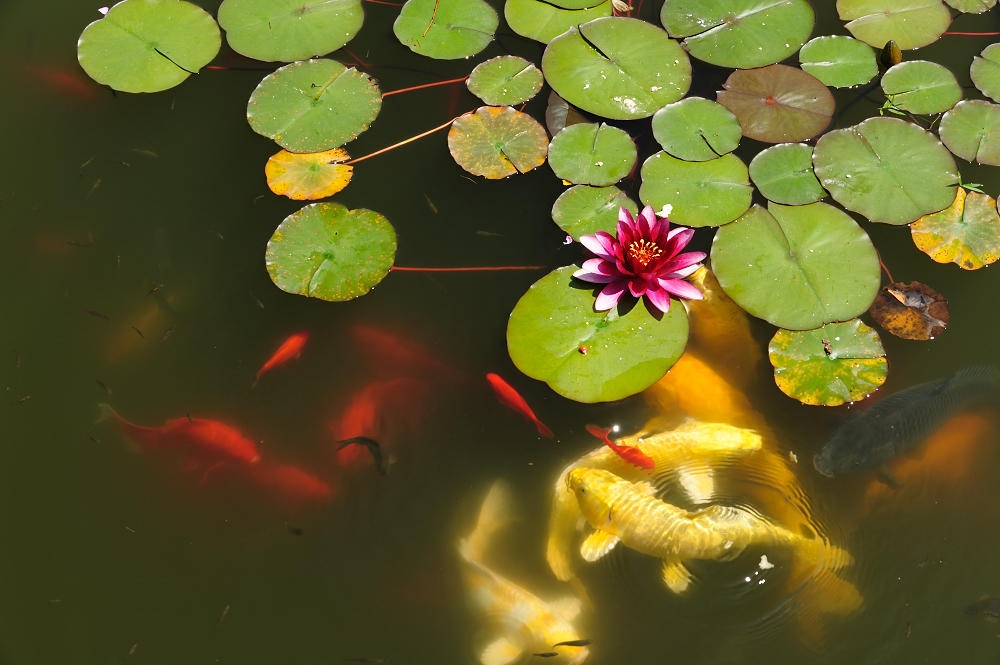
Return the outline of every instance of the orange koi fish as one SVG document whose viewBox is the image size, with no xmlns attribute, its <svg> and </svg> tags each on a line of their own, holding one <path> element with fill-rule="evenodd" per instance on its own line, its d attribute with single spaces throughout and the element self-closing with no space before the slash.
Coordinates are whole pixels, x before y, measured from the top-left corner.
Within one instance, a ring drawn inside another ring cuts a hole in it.
<svg viewBox="0 0 1000 665">
<path fill-rule="evenodd" d="M 513 411 L 521 415 L 536 425 L 539 435 L 552 439 L 556 438 L 553 433 L 536 415 L 524 399 L 513 387 L 497 374 L 493 373 L 486 373 L 486 379 L 500 402 Z"/>
<path fill-rule="evenodd" d="M 363 462 L 366 446 L 340 445 L 345 441 L 362 438 L 380 442 L 382 448 L 389 448 L 382 451 L 386 469 L 391 460 L 391 450 L 398 442 L 401 433 L 418 429 L 427 411 L 430 388 L 426 382 L 410 377 L 398 377 L 390 380 L 371 382 L 354 394 L 338 419 L 331 422 L 328 427 L 339 447 L 336 452 L 338 463 L 342 466 L 353 466 Z"/>
<path fill-rule="evenodd" d="M 611 440 L 608 435 L 613 431 L 609 428 L 603 428 L 589 423 L 585 428 L 587 432 L 604 442 L 607 446 L 627 462 L 639 468 L 647 470 L 651 470 L 655 468 L 655 460 L 637 447 L 619 444 Z"/>
<path fill-rule="evenodd" d="M 262 375 L 274 368 L 282 365 L 299 356 L 305 344 L 308 340 L 309 336 L 309 332 L 300 332 L 291 335 L 284 341 L 258 371 L 252 386 L 255 386 L 260 379 Z"/>
<path fill-rule="evenodd" d="M 334 491 L 328 483 L 312 474 L 296 466 L 267 462 L 245 467 L 242 471 L 252 484 L 284 501 L 297 505 L 328 500 L 334 496 Z"/>
</svg>

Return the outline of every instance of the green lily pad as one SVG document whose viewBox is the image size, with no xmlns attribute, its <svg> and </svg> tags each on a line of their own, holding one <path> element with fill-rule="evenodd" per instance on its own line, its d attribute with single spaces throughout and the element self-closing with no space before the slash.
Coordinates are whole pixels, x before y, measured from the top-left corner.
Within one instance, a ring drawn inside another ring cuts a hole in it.
<svg viewBox="0 0 1000 665">
<path fill-rule="evenodd" d="M 997 0 L 945 0 L 948 5 L 960 12 L 965 13 L 979 14 L 983 13 L 991 8 L 996 4 Z"/>
<path fill-rule="evenodd" d="M 968 161 L 975 161 L 982 164 L 1000 165 L 1000 106 L 981 100 L 967 100 L 959 103 L 942 117 L 939 131 L 942 142 L 954 154 Z"/>
<path fill-rule="evenodd" d="M 941 113 L 949 109 L 962 99 L 962 90 L 951 71 L 942 65 L 930 61 L 912 60 L 895 65 L 886 71 L 881 80 L 881 86 L 889 102 L 896 108 L 916 114 L 932 114 Z"/>
<path fill-rule="evenodd" d="M 271 139 L 290 152 L 318 152 L 343 145 L 368 128 L 380 111 L 382 102 L 381 93 L 376 83 L 367 75 L 330 59 L 314 59 L 285 65 L 263 79 L 251 95 L 247 109 L 247 117 L 252 130 Z"/>
<path fill-rule="evenodd" d="M 879 70 L 875 52 L 872 47 L 856 39 L 843 35 L 828 35 L 815 38 L 803 45 L 799 52 L 800 67 L 805 72 L 815 77 L 827 86 L 843 88 L 864 84 L 875 78 Z"/>
<path fill-rule="evenodd" d="M 939 0 L 837 0 L 837 11 L 842 20 L 847 21 L 846 26 L 853 36 L 880 50 L 888 41 L 894 41 L 901 50 L 915 49 L 935 42 L 947 29 L 951 22 L 950 10 Z"/>
<path fill-rule="evenodd" d="M 769 200 L 780 204 L 793 205 L 803 205 L 821 200 L 826 194 L 814 173 L 812 160 L 813 150 L 811 146 L 799 143 L 785 143 L 770 147 L 758 153 L 749 164 L 749 176 L 762 195 Z"/>
<path fill-rule="evenodd" d="M 643 163 L 640 173 L 642 182 L 639 196 L 644 205 L 650 205 L 658 210 L 668 204 L 672 206 L 671 221 L 688 227 L 716 226 L 728 223 L 740 216 L 750 206 L 753 190 L 750 184 L 746 165 L 732 153 L 715 159 L 701 162 L 689 162 L 677 159 L 663 152 L 657 152 Z"/>
<path fill-rule="evenodd" d="M 729 110 L 717 103 L 700 97 L 688 97 L 675 103 L 666 105 L 655 113 L 652 120 L 653 135 L 666 152 L 680 159 L 691 161 L 705 161 L 733 151 L 737 147 L 742 136 L 742 130 L 736 118 Z"/>
<path fill-rule="evenodd" d="M 631 171 L 637 159 L 637 148 L 628 133 L 621 129 L 604 124 L 582 123 L 567 127 L 554 136 L 549 146 L 548 157 L 550 166 L 557 177 L 575 184 L 606 186 L 616 183 Z"/>
<path fill-rule="evenodd" d="M 958 188 L 953 204 L 941 212 L 923 217 L 910 225 L 911 233 L 915 246 L 938 263 L 953 263 L 966 270 L 974 270 L 996 262 L 1000 256 L 1000 222 L 995 199 L 986 195 Z"/>
<path fill-rule="evenodd" d="M 584 110 L 606 118 L 623 120 L 650 117 L 659 108 L 682 98 L 689 88 L 691 80 L 690 62 L 684 50 L 662 30 L 641 20 L 621 17 L 608 17 L 594 20 L 568 30 L 552 40 L 545 49 L 542 60 L 542 68 L 547 82 L 566 101 Z"/>
<path fill-rule="evenodd" d="M 531 377 L 546 382 L 555 392 L 574 400 L 586 403 L 617 400 L 640 392 L 660 379 L 683 352 L 688 336 L 688 320 L 684 307 L 676 301 L 660 319 L 655 318 L 641 302 L 621 316 L 615 307 L 608 312 L 595 312 L 595 288 L 571 277 L 577 266 L 566 266 L 553 271 L 533 284 L 513 308 L 507 328 L 507 340 L 510 357 L 519 370 Z"/>
<path fill-rule="evenodd" d="M 567 9 L 576 10 L 590 8 L 596 5 L 600 4 L 600 0 L 550 0 L 552 5 L 560 8 Z"/>
<path fill-rule="evenodd" d="M 581 235 L 592 234 L 600 230 L 615 236 L 619 211 L 621 207 L 627 208 L 635 217 L 638 213 L 638 206 L 626 194 L 616 187 L 592 187 L 584 185 L 577 185 L 568 189 L 559 196 L 553 205 L 551 213 L 554 222 L 577 242 Z"/>
<path fill-rule="evenodd" d="M 672 37 L 684 39 L 684 44 L 691 56 L 717 66 L 747 69 L 776 63 L 792 55 L 810 37 L 814 23 L 814 12 L 807 0 L 670 0 L 661 7 L 660 20 Z"/>
<path fill-rule="evenodd" d="M 549 140 L 543 127 L 529 115 L 507 107 L 484 106 L 473 112 L 467 113 L 454 121 L 448 135 L 448 147 L 457 164 L 470 173 L 492 179 L 500 179 L 514 174 L 528 172 L 544 163 Z"/>
<path fill-rule="evenodd" d="M 834 99 L 828 88 L 816 78 L 797 68 L 784 65 L 771 65 L 753 70 L 737 70 L 730 75 L 717 95 L 718 102 L 730 110 L 737 117 L 745 137 L 769 143 L 793 142 L 809 139 L 821 133 L 829 124 L 835 107 Z"/>
<path fill-rule="evenodd" d="M 1000 101 L 1000 44 L 991 44 L 984 49 L 979 56 L 975 57 L 970 68 L 970 76 L 973 83 L 980 92 L 994 101 Z"/>
<path fill-rule="evenodd" d="M 328 54 L 346 45 L 361 29 L 364 19 L 361 0 L 224 0 L 218 10 L 218 22 L 226 30 L 228 43 L 234 51 L 248 57 L 264 61 L 295 61 Z"/>
<path fill-rule="evenodd" d="M 455 59 L 469 57 L 483 50 L 493 39 L 499 20 L 496 12 L 485 0 L 407 0 L 393 25 L 393 31 L 399 41 L 416 53 L 435 59 Z"/>
<path fill-rule="evenodd" d="M 396 250 L 396 234 L 391 224 L 379 213 L 365 209 L 350 210 L 341 204 L 325 202 L 307 205 L 286 218 L 276 229 L 267 244 L 265 259 L 267 270 L 274 284 L 284 291 L 329 301 L 345 301 L 366 294 L 388 274 L 394 262 Z"/>
<path fill-rule="evenodd" d="M 814 150 L 814 168 L 821 183 L 841 205 L 866 217 L 871 221 L 897 225 L 910 223 L 925 214 L 935 212 L 949 205 L 954 198 L 954 187 L 959 181 L 959 175 L 952 157 L 936 137 L 913 124 L 897 118 L 869 118 L 855 126 L 828 132 L 819 139 Z"/>
<path fill-rule="evenodd" d="M 775 382 L 783 393 L 805 404 L 835 406 L 863 399 L 883 384 L 887 374 L 885 351 L 877 332 L 857 319 L 840 323 L 832 323 L 812 330 L 800 331 L 779 330 L 769 343 L 769 357 L 774 370 Z"/>
<path fill-rule="evenodd" d="M 711 264 L 722 289 L 746 311 L 779 327 L 794 330 L 807 330 L 831 322 L 850 319 L 866 311 L 876 296 L 880 283 L 880 266 L 877 254 L 867 234 L 850 216 L 833 206 L 820 202 L 802 206 L 769 205 L 768 210 L 755 206 L 738 220 L 717 230 L 711 250 Z"/>
<path fill-rule="evenodd" d="M 588 8 L 576 9 L 565 9 L 555 3 L 551 3 L 540 0 L 506 0 L 504 7 L 504 16 L 510 28 L 517 34 L 546 44 L 569 29 L 598 18 L 612 16 L 612 7 L 611 0 L 606 0 Z"/>
<path fill-rule="evenodd" d="M 513 105 L 522 103 L 534 97 L 540 90 L 543 84 L 543 74 L 532 62 L 516 56 L 507 55 L 493 58 L 477 65 L 472 71 L 466 83 L 469 90 L 487 104 L 495 106 Z"/>
<path fill-rule="evenodd" d="M 221 45 L 221 36 L 218 26 L 212 16 L 196 5 L 180 0 L 125 0 L 113 6 L 104 17 L 89 24 L 83 31 L 78 42 L 78 59 L 81 66 L 92 79 L 116 90 L 133 93 L 162 91 L 177 85 L 209 63 L 218 52 Z"/>
</svg>

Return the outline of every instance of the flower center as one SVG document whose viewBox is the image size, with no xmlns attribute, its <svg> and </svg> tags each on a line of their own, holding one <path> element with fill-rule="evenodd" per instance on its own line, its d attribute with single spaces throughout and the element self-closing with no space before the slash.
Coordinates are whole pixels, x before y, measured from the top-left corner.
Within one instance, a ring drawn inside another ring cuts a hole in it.
<svg viewBox="0 0 1000 665">
<path fill-rule="evenodd" d="M 656 243 L 644 239 L 640 239 L 629 244 L 628 251 L 628 255 L 633 262 L 639 269 L 643 269 L 654 259 L 661 255 L 662 251 Z"/>
</svg>

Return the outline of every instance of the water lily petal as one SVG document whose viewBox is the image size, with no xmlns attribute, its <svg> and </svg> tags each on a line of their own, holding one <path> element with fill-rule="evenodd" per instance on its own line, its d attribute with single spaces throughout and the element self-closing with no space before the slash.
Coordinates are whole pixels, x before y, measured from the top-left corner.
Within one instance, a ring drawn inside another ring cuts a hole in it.
<svg viewBox="0 0 1000 665">
<path fill-rule="evenodd" d="M 595 311 L 603 311 L 608 310 L 615 306 L 623 294 L 625 289 L 625 280 L 620 280 L 606 285 L 602 290 L 595 301 Z"/>
<path fill-rule="evenodd" d="M 700 300 L 703 296 L 699 289 L 685 280 L 679 279 L 661 278 L 657 281 L 662 288 L 682 298 Z"/>
<path fill-rule="evenodd" d="M 688 277 L 698 270 L 701 266 L 700 262 L 694 264 L 681 269 L 670 272 L 668 279 L 669 278 L 684 278 Z"/>
<path fill-rule="evenodd" d="M 705 259 L 707 255 L 703 252 L 686 252 L 673 257 L 665 268 L 667 272 L 675 273 L 692 266 L 696 269 L 698 264 Z M 692 271 L 687 274 L 691 274 Z"/>
<path fill-rule="evenodd" d="M 660 220 L 656 216 L 652 206 L 648 205 L 643 208 L 639 214 L 641 222 L 640 228 L 646 231 L 646 235 L 651 238 L 655 236 L 655 231 L 660 224 Z"/>
<path fill-rule="evenodd" d="M 598 231 L 594 234 L 588 234 L 580 236 L 580 243 L 587 249 L 596 255 L 602 258 L 613 261 L 616 259 L 614 248 L 618 244 L 616 239 L 606 232 L 602 231 Z"/>
<path fill-rule="evenodd" d="M 648 287 L 647 281 L 640 277 L 639 277 L 628 280 L 628 287 L 630 292 L 633 296 L 638 298 L 646 294 Z M 654 280 L 653 285 L 657 284 Z"/>
<path fill-rule="evenodd" d="M 671 301 L 670 294 L 666 290 L 660 289 L 649 289 L 645 295 L 648 300 L 655 308 L 664 313 L 667 313 L 669 309 Z"/>
<path fill-rule="evenodd" d="M 613 281 L 622 277 L 613 264 L 601 258 L 593 258 L 585 261 L 580 269 L 573 273 L 573 277 L 594 283 L 605 283 Z"/>
</svg>

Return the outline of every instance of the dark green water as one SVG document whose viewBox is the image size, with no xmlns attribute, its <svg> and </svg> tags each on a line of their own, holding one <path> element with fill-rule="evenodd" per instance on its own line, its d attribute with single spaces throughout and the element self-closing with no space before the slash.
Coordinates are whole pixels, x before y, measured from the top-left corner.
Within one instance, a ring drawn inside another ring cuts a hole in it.
<svg viewBox="0 0 1000 665">
<path fill-rule="evenodd" d="M 392 663 L 473 663 L 488 634 L 466 607 L 455 548 L 489 482 L 503 476 L 517 489 L 517 521 L 497 543 L 497 568 L 547 599 L 564 595 L 542 558 L 550 488 L 561 468 L 596 444 L 582 429 L 588 421 L 638 425 L 646 415 L 637 400 L 613 405 L 572 405 L 518 375 L 505 354 L 504 329 L 512 304 L 541 273 L 393 274 L 371 294 L 352 303 L 329 304 L 284 294 L 272 285 L 263 266 L 264 245 L 277 223 L 300 206 L 269 193 L 262 168 L 274 145 L 248 130 L 245 101 L 266 71 L 209 71 L 159 95 L 113 95 L 89 83 L 75 63 L 75 41 L 97 7 L 9 0 L 0 10 L 0 122 L 6 138 L 0 209 L 5 250 L 0 343 L 0 661 L 14 665 L 60 663 L 336 663 L 358 656 Z M 858 505 L 868 478 L 828 480 L 815 473 L 807 461 L 847 413 L 798 406 L 776 391 L 766 370 L 750 397 L 778 433 L 783 452 L 796 451 L 798 477 L 832 539 L 858 560 L 844 574 L 866 597 L 862 611 L 826 622 L 826 641 L 804 646 L 795 620 L 758 621 L 781 603 L 775 594 L 732 591 L 752 560 L 708 569 L 726 578 L 687 598 L 673 598 L 662 588 L 654 562 L 621 550 L 584 572 L 595 604 L 576 625 L 594 641 L 590 662 L 782 663 L 995 662 L 1000 658 L 999 628 L 961 611 L 982 594 L 1000 595 L 998 435 L 983 436 L 980 462 L 956 482 L 915 482 L 862 510 Z M 547 215 L 560 186 L 545 167 L 514 182 L 490 183 L 462 177 L 438 135 L 362 165 L 338 202 L 382 212 L 399 230 L 399 265 L 562 265 L 576 259 Z M 109 402 L 135 422 L 153 424 L 189 413 L 238 423 L 269 457 L 299 465 L 330 481 L 334 499 L 298 508 L 244 484 L 184 473 L 162 456 L 134 453 L 110 424 L 94 424 L 99 402 Z M 461 384 L 433 381 L 432 400 L 401 407 L 405 444 L 386 478 L 365 467 L 345 475 L 336 468 L 328 425 L 368 382 L 393 376 L 359 348 L 349 332 L 356 325 L 376 326 L 422 344 L 469 377 Z M 909 243 L 906 228 L 868 227 L 896 278 L 929 282 L 950 299 L 953 326 L 939 339 L 922 345 L 884 337 L 891 364 L 888 391 L 933 379 L 968 365 L 996 361 L 999 277 L 995 267 L 969 274 L 931 262 Z M 470 95 L 441 89 L 388 99 L 378 125 L 349 148 L 359 155 L 425 129 L 476 105 Z M 350 49 L 382 66 L 373 72 L 386 90 L 466 73 L 464 61 L 417 72 L 394 68 L 410 61 L 389 31 L 394 9 L 370 6 L 366 27 Z M 481 376 L 493 370 L 514 381 L 561 440 L 550 443 L 497 404 Z M 285 336 L 299 329 L 313 332 L 304 357 L 249 388 L 259 365 Z M 962 69 L 987 41 L 951 38 L 925 51 Z M 1000 191 L 996 169 L 962 167 L 964 177 Z M 994 13 L 955 25 L 970 30 L 995 28 Z M 501 44 L 531 54 L 531 47 L 507 34 Z"/>
</svg>

